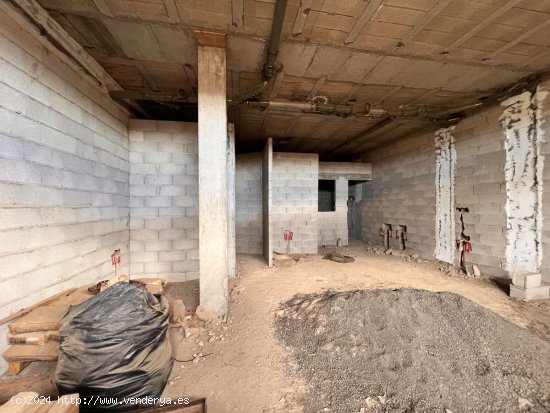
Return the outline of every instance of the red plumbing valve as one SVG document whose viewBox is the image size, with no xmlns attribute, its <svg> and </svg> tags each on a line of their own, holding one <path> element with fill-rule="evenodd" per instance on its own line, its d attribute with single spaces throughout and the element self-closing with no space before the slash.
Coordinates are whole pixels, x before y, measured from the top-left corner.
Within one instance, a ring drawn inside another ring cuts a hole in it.
<svg viewBox="0 0 550 413">
<path fill-rule="evenodd" d="M 284 240 L 287 241 L 292 241 L 293 239 L 293 232 L 289 230 L 285 230 L 284 233 Z"/>
</svg>

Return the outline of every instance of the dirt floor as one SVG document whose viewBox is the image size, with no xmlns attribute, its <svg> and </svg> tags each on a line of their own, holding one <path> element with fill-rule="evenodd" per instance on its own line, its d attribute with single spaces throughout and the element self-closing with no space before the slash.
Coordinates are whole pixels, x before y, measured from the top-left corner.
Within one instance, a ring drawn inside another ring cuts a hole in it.
<svg viewBox="0 0 550 413">
<path fill-rule="evenodd" d="M 502 283 L 484 279 L 472 279 L 450 276 L 436 263 L 390 255 L 377 255 L 367 251 L 365 243 L 355 241 L 351 246 L 338 250 L 355 256 L 355 262 L 342 264 L 323 259 L 320 255 L 302 259 L 297 265 L 281 268 L 267 268 L 260 256 L 238 256 L 238 278 L 231 281 L 232 297 L 227 322 L 202 328 L 195 327 L 191 336 L 186 338 L 174 332 L 175 342 L 178 346 L 177 358 L 186 362 L 175 362 L 170 381 L 165 390 L 164 397 L 207 398 L 209 412 L 309 412 L 312 407 L 303 404 L 316 384 L 301 370 L 292 347 L 281 343 L 277 337 L 276 328 L 277 313 L 281 310 L 281 305 L 298 294 L 317 294 L 330 290 L 339 291 L 408 288 L 456 293 L 493 312 L 523 329 L 522 333 L 531 334 L 550 343 L 550 306 L 549 301 L 525 303 L 510 299 Z M 365 394 L 364 403 L 356 406 L 356 412 L 370 412 L 367 398 L 385 395 Z M 325 407 L 321 411 L 340 411 L 337 406 Z M 465 411 L 458 406 L 448 409 L 454 413 Z M 520 404 L 525 405 L 525 400 L 519 399 L 517 411 L 521 411 Z M 550 393 L 550 389 L 545 388 L 540 391 Z"/>
</svg>

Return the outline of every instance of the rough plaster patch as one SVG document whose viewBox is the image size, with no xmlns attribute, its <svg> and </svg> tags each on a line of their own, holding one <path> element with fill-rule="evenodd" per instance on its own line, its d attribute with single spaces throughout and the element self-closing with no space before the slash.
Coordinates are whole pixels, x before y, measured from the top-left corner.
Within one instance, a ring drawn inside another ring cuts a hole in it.
<svg viewBox="0 0 550 413">
<path fill-rule="evenodd" d="M 537 120 L 541 118 L 541 104 L 544 92 L 532 95 L 529 91 L 508 99 L 502 103 L 504 110 L 501 118 L 504 128 L 506 137 L 505 141 L 506 157 L 505 170 L 506 184 L 507 242 L 505 255 L 506 259 L 506 268 L 510 274 L 521 272 L 539 272 L 542 260 L 542 195 L 543 185 L 542 178 L 544 162 L 544 158 L 541 152 L 542 132 Z"/>
<path fill-rule="evenodd" d="M 439 129 L 435 132 L 436 164 L 436 235 L 434 257 L 439 260 L 453 264 L 455 247 L 454 237 L 455 223 L 454 189 L 456 169 L 456 153 L 453 134 L 455 126 Z"/>
</svg>

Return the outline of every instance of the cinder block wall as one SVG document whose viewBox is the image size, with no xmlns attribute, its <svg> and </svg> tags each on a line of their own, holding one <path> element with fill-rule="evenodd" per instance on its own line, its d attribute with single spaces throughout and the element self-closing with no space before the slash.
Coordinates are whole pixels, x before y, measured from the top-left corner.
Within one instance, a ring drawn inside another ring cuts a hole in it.
<svg viewBox="0 0 550 413">
<path fill-rule="evenodd" d="M 455 189 L 455 207 L 469 207 L 470 212 L 465 215 L 465 233 L 471 237 L 473 252 L 467 255 L 468 262 L 477 264 L 485 274 L 506 277 L 505 265 L 506 229 L 506 183 L 504 171 L 506 155 L 504 148 L 505 135 L 501 121 L 502 108 L 495 106 L 469 116 L 457 124 L 454 134 L 457 162 Z M 373 151 L 363 156 L 364 160 L 373 162 L 373 180 L 363 185 L 363 239 L 382 245 L 377 229 L 384 223 L 389 223 L 395 227 L 399 224 L 407 225 L 408 250 L 433 259 L 435 230 L 435 168 L 434 131 L 428 131 Z M 550 280 L 550 263 L 548 251 L 550 218 L 549 212 L 550 198 L 546 189 L 543 198 L 544 229 L 543 238 L 544 255 L 543 262 L 543 275 Z M 455 219 L 455 236 L 459 235 L 461 230 L 459 216 L 456 212 Z M 548 180 L 548 163 L 546 161 L 544 178 Z M 391 239 L 392 246 L 397 248 L 399 240 Z M 544 143 L 544 152 L 549 153 L 548 143 Z M 455 264 L 459 262 L 459 254 L 455 253 Z M 543 114 L 548 118 L 548 109 L 543 109 Z M 542 125 L 548 131 L 548 122 Z"/>
<path fill-rule="evenodd" d="M 237 155 L 236 160 L 236 244 L 238 253 L 253 254 L 262 254 L 262 163 L 262 153 L 254 153 Z"/>
<path fill-rule="evenodd" d="M 273 154 L 273 175 L 272 179 L 273 191 L 272 222 L 274 251 L 278 253 L 285 253 L 287 246 L 283 238 L 284 230 L 293 230 L 294 238 L 290 245 L 290 253 L 318 253 L 318 220 L 317 216 L 318 200 L 318 154 L 285 153 L 277 152 Z"/>
<path fill-rule="evenodd" d="M 335 181 L 335 211 L 325 212 L 318 212 L 318 245 L 336 245 L 339 238 L 341 241 L 342 245 L 348 245 L 348 224 L 347 220 L 348 210 L 347 204 L 348 194 L 348 179 L 341 177 Z"/>
<path fill-rule="evenodd" d="M 130 127 L 130 242 L 130 271 L 133 276 L 161 276 L 168 281 L 181 281 L 195 279 L 199 277 L 198 234 L 198 132 L 196 123 L 138 120 L 130 120 Z"/>
<path fill-rule="evenodd" d="M 378 229 L 385 223 L 392 224 L 397 230 L 397 225 L 407 225 L 408 235 L 407 247 L 426 257 L 432 257 L 434 252 L 435 222 L 435 159 L 434 132 L 427 132 L 413 137 L 402 139 L 391 145 L 385 146 L 364 156 L 364 160 L 370 160 L 373 165 L 373 180 L 363 185 L 362 215 L 363 231 L 363 239 L 381 246 L 381 239 L 378 234 Z M 391 240 L 392 246 L 398 248 L 398 240 Z"/>
<path fill-rule="evenodd" d="M 68 62 L 57 57 L 48 44 L 34 37 L 0 12 L 0 275 L 0 318 L 66 289 L 108 278 L 114 274 L 109 255 L 118 247 L 122 250 L 122 272 L 128 272 L 128 214 L 129 210 L 127 114 L 110 100 L 105 90 L 83 73 L 72 69 Z M 5 347 L 5 326 L 0 331 L 0 353 Z"/>
</svg>

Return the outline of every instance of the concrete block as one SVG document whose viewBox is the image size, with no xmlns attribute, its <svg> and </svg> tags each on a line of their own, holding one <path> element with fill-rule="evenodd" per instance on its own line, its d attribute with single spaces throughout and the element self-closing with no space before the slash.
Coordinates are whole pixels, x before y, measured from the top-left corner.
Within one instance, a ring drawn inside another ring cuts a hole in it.
<svg viewBox="0 0 550 413">
<path fill-rule="evenodd" d="M 546 299 L 550 298 L 550 285 L 545 284 L 538 287 L 528 288 L 523 288 L 516 286 L 512 284 L 510 287 L 510 297 L 515 298 L 526 301 L 541 299 Z"/>
<path fill-rule="evenodd" d="M 541 284 L 542 278 L 540 273 L 516 273 L 512 275 L 512 283 L 516 286 L 525 289 L 529 289 L 539 287 Z"/>
</svg>

